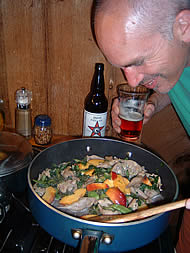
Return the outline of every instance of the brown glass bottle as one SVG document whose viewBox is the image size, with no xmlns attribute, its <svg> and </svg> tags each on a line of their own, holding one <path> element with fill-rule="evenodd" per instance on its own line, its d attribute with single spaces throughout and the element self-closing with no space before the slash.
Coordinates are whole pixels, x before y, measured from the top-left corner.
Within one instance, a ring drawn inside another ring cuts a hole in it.
<svg viewBox="0 0 190 253">
<path fill-rule="evenodd" d="M 91 89 L 85 100 L 84 111 L 83 133 L 83 136 L 100 137 L 104 137 L 105 135 L 106 122 L 107 118 L 107 114 L 108 102 L 104 92 L 105 88 L 104 79 L 104 64 L 100 63 L 96 63 L 95 66 L 95 70 L 93 78 L 91 84 Z"/>
</svg>

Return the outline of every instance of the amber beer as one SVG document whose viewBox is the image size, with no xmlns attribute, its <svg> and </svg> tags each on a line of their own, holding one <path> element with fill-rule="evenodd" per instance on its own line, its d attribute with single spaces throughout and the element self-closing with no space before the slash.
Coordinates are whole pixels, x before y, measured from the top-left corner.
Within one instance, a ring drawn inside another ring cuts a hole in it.
<svg viewBox="0 0 190 253">
<path fill-rule="evenodd" d="M 119 116 L 121 120 L 121 127 L 120 125 L 121 131 L 121 135 L 123 139 L 130 140 L 136 140 L 139 138 L 142 128 L 143 122 L 143 118 L 141 113 L 135 112 L 130 112 L 125 117 L 121 115 Z"/>
<path fill-rule="evenodd" d="M 121 120 L 121 127 L 120 125 L 121 130 L 120 137 L 125 140 L 128 141 L 134 141 L 138 140 L 141 135 L 143 122 L 144 108 L 146 102 L 149 94 L 149 90 L 147 88 L 143 86 L 131 87 L 126 83 L 118 85 L 119 110 L 119 116 Z"/>
</svg>

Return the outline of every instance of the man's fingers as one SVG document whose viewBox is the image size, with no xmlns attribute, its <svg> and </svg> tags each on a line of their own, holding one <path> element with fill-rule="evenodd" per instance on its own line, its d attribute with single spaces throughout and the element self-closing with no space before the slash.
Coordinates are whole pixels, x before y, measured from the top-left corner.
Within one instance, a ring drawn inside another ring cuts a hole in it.
<svg viewBox="0 0 190 253">
<path fill-rule="evenodd" d="M 117 133 L 120 133 L 121 129 L 120 130 L 121 121 L 119 117 L 119 100 L 117 99 L 115 99 L 112 106 L 111 117 L 112 115 L 112 125 L 114 129 Z"/>
<path fill-rule="evenodd" d="M 145 105 L 144 114 L 144 121 L 143 121 L 145 125 L 148 121 L 149 121 L 154 114 L 155 112 L 155 108 L 154 104 L 150 103 L 149 103 Z"/>
<path fill-rule="evenodd" d="M 113 112 L 117 115 L 119 115 L 119 101 L 117 97 L 116 100 L 115 98 L 112 106 L 112 112 Z"/>
</svg>

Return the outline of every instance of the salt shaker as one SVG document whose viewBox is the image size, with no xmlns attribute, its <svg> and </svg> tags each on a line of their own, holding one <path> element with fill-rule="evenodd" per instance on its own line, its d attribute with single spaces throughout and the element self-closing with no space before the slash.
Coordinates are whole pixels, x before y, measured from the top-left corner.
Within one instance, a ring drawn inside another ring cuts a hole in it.
<svg viewBox="0 0 190 253">
<path fill-rule="evenodd" d="M 50 143 L 51 141 L 52 136 L 51 119 L 48 115 L 39 115 L 35 117 L 34 134 L 34 139 L 36 143 L 37 144 L 42 145 L 46 145 Z"/>
</svg>

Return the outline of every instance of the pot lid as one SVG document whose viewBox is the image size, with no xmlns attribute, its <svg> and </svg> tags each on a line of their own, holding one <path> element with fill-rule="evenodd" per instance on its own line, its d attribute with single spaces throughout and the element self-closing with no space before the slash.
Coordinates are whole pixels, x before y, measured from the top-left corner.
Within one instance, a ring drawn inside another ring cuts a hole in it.
<svg viewBox="0 0 190 253">
<path fill-rule="evenodd" d="M 2 131 L 0 133 L 0 177 L 8 175 L 28 166 L 32 159 L 32 145 L 22 136 L 18 134 L 10 132 Z"/>
</svg>

